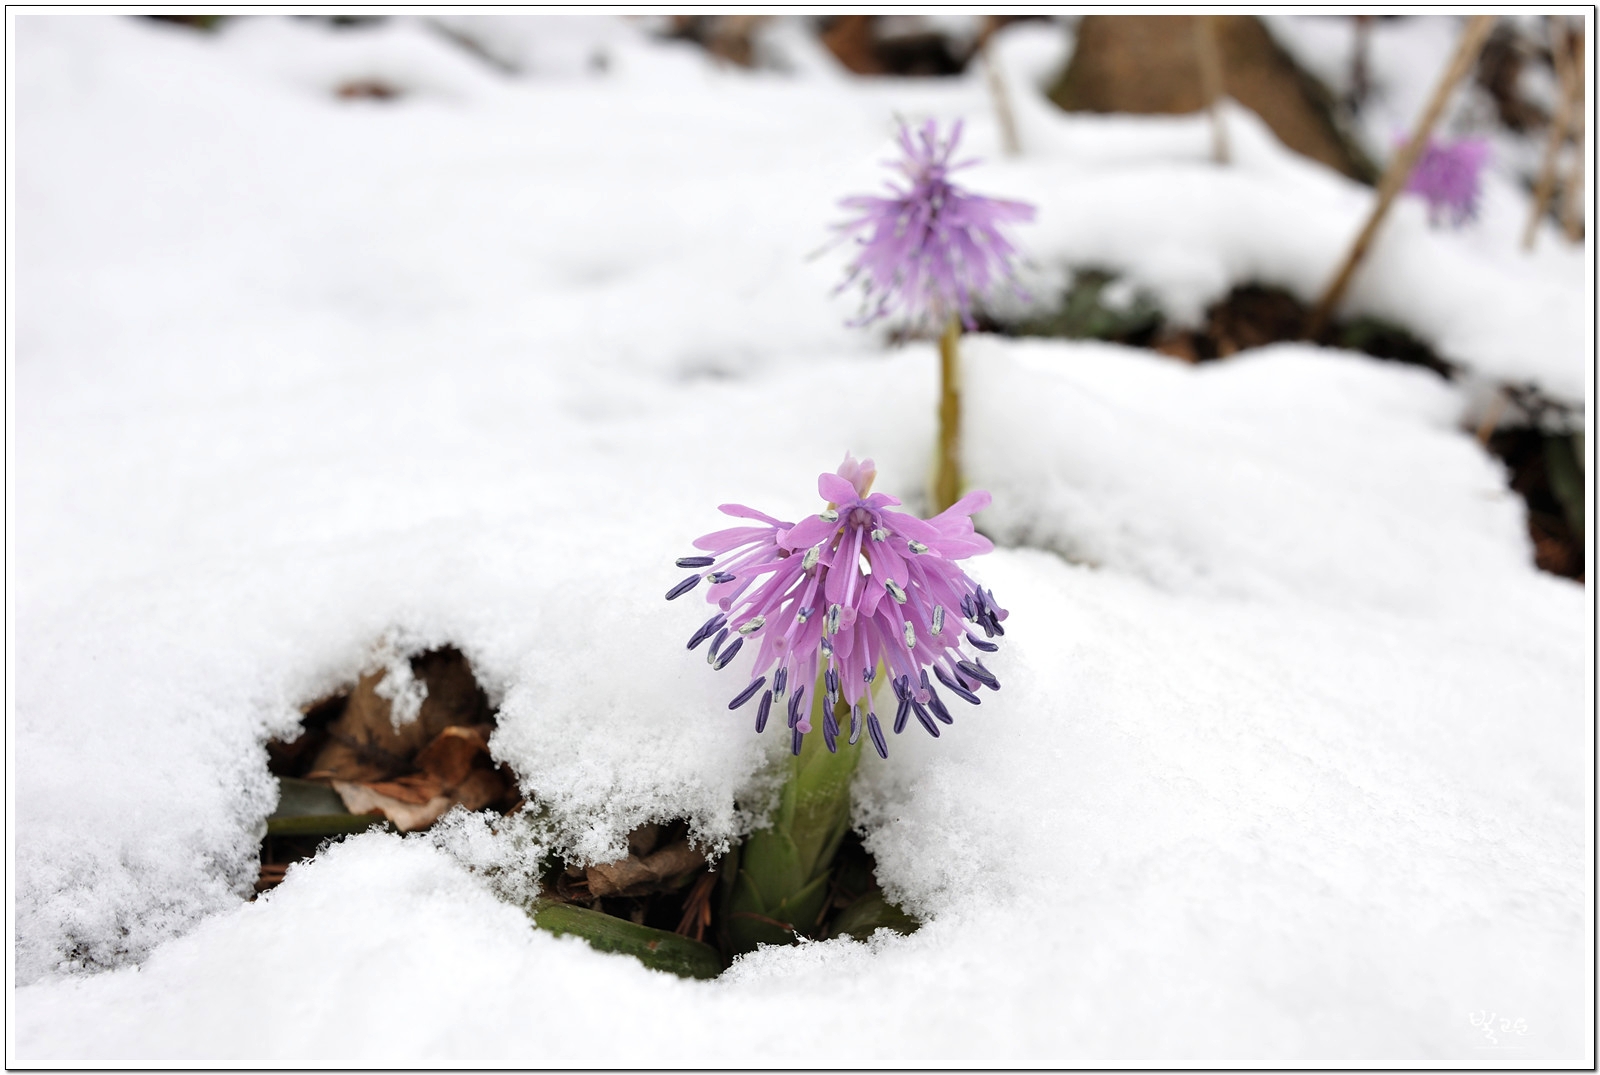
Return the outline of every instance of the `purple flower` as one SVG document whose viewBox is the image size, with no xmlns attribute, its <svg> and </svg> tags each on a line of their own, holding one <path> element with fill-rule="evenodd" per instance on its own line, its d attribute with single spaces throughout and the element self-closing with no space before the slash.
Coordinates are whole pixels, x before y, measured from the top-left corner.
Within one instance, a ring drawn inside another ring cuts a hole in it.
<svg viewBox="0 0 1600 1075">
<path fill-rule="evenodd" d="M 916 135 L 902 125 L 899 140 L 905 159 L 889 163 L 908 178 L 909 189 L 887 182 L 893 198 L 860 196 L 842 199 L 841 206 L 862 211 L 858 217 L 837 226 L 845 234 L 857 233 L 861 248 L 841 289 L 860 279 L 864 290 L 864 312 L 856 323 L 864 324 L 899 311 L 908 322 L 928 321 L 938 327 L 954 313 L 972 328 L 972 302 L 998 278 L 1013 279 L 1010 260 L 1016 251 L 1000 232 L 1000 224 L 1032 220 L 1035 212 L 1033 205 L 975 195 L 949 182 L 949 173 L 978 162 L 949 163 L 962 131 L 960 120 L 953 125 L 948 140 L 940 144 L 936 122 L 929 120 Z"/>
<path fill-rule="evenodd" d="M 1436 223 L 1447 213 L 1452 226 L 1458 227 L 1476 215 L 1481 189 L 1481 173 L 1489 158 L 1490 148 L 1488 141 L 1481 138 L 1465 138 L 1451 143 L 1438 142 L 1431 139 L 1410 175 L 1405 190 L 1424 196 L 1429 205 L 1430 220 Z"/>
<path fill-rule="evenodd" d="M 785 708 L 795 754 L 812 728 L 805 696 L 823 675 L 823 737 L 832 752 L 840 732 L 833 704 L 842 697 L 851 707 L 850 744 L 856 744 L 864 727 L 881 757 L 887 757 L 886 741 L 872 702 L 872 686 L 881 669 L 889 676 L 897 702 L 893 731 L 900 733 L 913 713 L 931 736 L 953 720 L 928 672 L 953 695 L 976 706 L 980 687 L 999 688 L 999 682 L 972 651 L 993 652 L 1008 613 L 967 577 L 955 561 L 993 550 L 990 541 L 975 532 L 969 515 L 989 505 L 989 493 L 973 492 L 929 521 L 891 509 L 902 502 L 881 492 L 867 495 L 876 473 L 871 460 L 857 462 L 847 454 L 837 473 L 820 475 L 817 488 L 829 506 L 795 525 L 741 505 L 720 505 L 723 513 L 755 522 L 705 535 L 693 543 L 707 554 L 680 558 L 677 566 L 698 569 L 666 593 L 669 600 L 693 589 L 704 576 L 711 584 L 706 599 L 719 609 L 688 640 L 691 651 L 710 639 L 707 661 L 719 670 L 729 664 L 748 641 L 758 648 L 749 683 L 729 703 L 733 710 L 760 696 L 755 730 L 763 731 L 775 704 Z"/>
</svg>

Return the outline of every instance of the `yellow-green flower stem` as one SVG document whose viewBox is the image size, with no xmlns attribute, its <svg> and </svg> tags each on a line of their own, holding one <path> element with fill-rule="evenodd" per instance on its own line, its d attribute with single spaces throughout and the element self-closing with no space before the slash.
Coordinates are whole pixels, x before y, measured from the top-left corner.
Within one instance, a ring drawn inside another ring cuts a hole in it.
<svg viewBox="0 0 1600 1075">
<path fill-rule="evenodd" d="M 959 467 L 961 413 L 959 387 L 959 341 L 961 334 L 961 323 L 958 316 L 951 315 L 939 340 L 940 370 L 940 392 L 938 414 L 938 444 L 932 493 L 933 513 L 942 512 L 959 499 L 962 480 Z"/>
<path fill-rule="evenodd" d="M 723 869 L 728 949 L 733 955 L 752 950 L 760 943 L 787 944 L 816 932 L 826 909 L 834 858 L 850 826 L 850 784 L 869 736 L 864 727 L 856 745 L 849 744 L 850 706 L 841 698 L 834 711 L 841 730 L 834 754 L 827 750 L 822 737 L 822 706 L 826 704 L 820 679 L 815 685 L 810 719 L 814 731 L 805 736 L 800 754 L 786 758 L 787 773 L 770 826 L 752 833 L 738 851 L 729 857 Z"/>
</svg>

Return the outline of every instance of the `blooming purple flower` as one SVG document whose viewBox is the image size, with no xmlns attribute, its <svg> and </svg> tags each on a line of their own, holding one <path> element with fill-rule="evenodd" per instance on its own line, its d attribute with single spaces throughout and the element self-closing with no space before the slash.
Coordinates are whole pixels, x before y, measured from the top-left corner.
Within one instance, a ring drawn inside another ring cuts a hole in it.
<svg viewBox="0 0 1600 1075">
<path fill-rule="evenodd" d="M 1451 225 L 1458 227 L 1476 215 L 1481 189 L 1481 173 L 1489 158 L 1490 146 L 1484 138 L 1466 138 L 1449 143 L 1430 140 L 1410 175 L 1405 190 L 1419 194 L 1428 201 L 1430 220 L 1436 223 L 1448 213 Z"/>
<path fill-rule="evenodd" d="M 704 576 L 711 584 L 706 599 L 719 609 L 688 639 L 689 650 L 711 640 L 707 660 L 718 670 L 728 665 L 748 640 L 759 646 L 748 684 L 729 703 L 733 710 L 760 696 L 755 730 L 763 732 L 774 704 L 784 705 L 796 755 L 811 726 L 805 695 L 823 675 L 823 739 L 833 752 L 840 732 L 833 710 L 840 697 L 851 706 L 850 744 L 857 743 L 864 726 L 880 756 L 887 758 L 887 746 L 872 700 L 872 685 L 881 668 L 890 678 L 897 701 L 893 730 L 901 733 L 912 713 L 932 736 L 953 720 L 928 672 L 955 696 L 976 705 L 978 688 L 999 689 L 999 682 L 972 651 L 993 652 L 1008 613 L 968 578 L 955 561 L 993 550 L 990 541 L 975 532 L 969 515 L 989 505 L 989 493 L 975 491 L 929 521 L 889 509 L 902 502 L 881 492 L 867 495 L 876 473 L 871 460 L 855 461 L 848 453 L 837 473 L 820 475 L 817 486 L 828 507 L 794 525 L 736 503 L 719 506 L 722 513 L 756 522 L 711 533 L 693 542 L 707 554 L 679 558 L 678 566 L 697 570 L 666 592 L 669 600 L 693 589 Z M 983 630 L 981 639 L 963 621 Z"/>
<path fill-rule="evenodd" d="M 962 123 L 957 120 L 947 141 L 939 142 L 937 124 L 930 119 L 915 136 L 903 125 L 898 136 L 905 159 L 888 163 L 907 177 L 909 189 L 887 182 L 893 197 L 856 196 L 841 200 L 841 206 L 862 211 L 859 216 L 838 226 L 843 234 L 857 233 L 861 248 L 841 289 L 862 280 L 865 310 L 857 323 L 867 323 L 898 311 L 910 322 L 927 321 L 939 326 L 952 314 L 958 314 L 967 328 L 975 327 L 971 314 L 974 298 L 984 293 L 997 278 L 1013 279 L 1010 260 L 1016 251 L 999 230 L 1002 223 L 1031 221 L 1036 210 L 1029 204 L 976 195 L 949 182 L 950 173 L 978 162 L 949 163 L 961 135 Z"/>
</svg>

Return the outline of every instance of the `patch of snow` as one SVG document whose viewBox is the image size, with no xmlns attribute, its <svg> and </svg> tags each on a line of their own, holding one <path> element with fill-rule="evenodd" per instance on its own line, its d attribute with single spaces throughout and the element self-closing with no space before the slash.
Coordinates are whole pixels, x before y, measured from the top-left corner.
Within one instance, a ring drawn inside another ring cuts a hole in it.
<svg viewBox="0 0 1600 1075">
<path fill-rule="evenodd" d="M 14 14 L 14 304 L 8 543 L 14 709 L 8 728 L 15 973 L 8 1059 L 24 1065 L 451 1064 L 654 1066 L 972 1063 L 1466 1065 L 1506 1062 L 1470 1021 L 1482 1009 L 1527 1018 L 1520 1063 L 1580 1067 L 1592 1062 L 1589 654 L 1584 590 L 1536 571 L 1506 479 L 1461 430 L 1464 391 L 1416 370 L 1290 345 L 1198 370 L 1104 345 L 967 339 L 967 470 L 997 496 L 978 524 L 1007 544 L 972 569 L 1013 613 L 994 670 L 1006 686 L 933 741 L 912 730 L 863 767 L 857 816 L 888 892 L 926 919 L 918 934 L 755 951 L 715 983 L 685 982 L 532 929 L 518 906 L 545 850 L 602 859 L 642 820 L 687 816 L 702 844 L 724 846 L 754 825 L 782 744 L 727 708 L 742 666 L 715 675 L 682 642 L 708 613 L 695 597 L 664 603 L 677 557 L 730 500 L 793 518 L 815 508 L 814 479 L 848 449 L 879 462 L 879 487 L 920 503 L 934 439 L 935 352 L 846 328 L 838 249 L 815 260 L 843 195 L 876 187 L 896 115 L 969 119 L 977 190 L 1037 201 L 1030 281 L 1092 263 L 1116 269 L 1184 317 L 1243 281 L 1316 292 L 1364 214 L 1371 193 L 1286 153 L 1244 112 L 1227 112 L 1239 165 L 1209 166 L 1204 119 L 1064 116 L 1012 77 L 1025 156 L 1004 160 L 981 76 L 933 82 L 724 71 L 688 47 L 584 24 L 616 51 L 606 73 L 505 76 L 410 20 L 350 34 L 263 16 L 208 36 L 97 12 Z M 549 812 L 511 823 L 455 814 L 430 834 L 353 837 L 292 868 L 282 887 L 247 903 L 273 794 L 263 742 L 293 732 L 302 706 L 377 664 L 383 638 L 402 648 L 459 644 L 502 712 L 492 748 Z M 1582 260 L 1547 243 L 1533 259 L 1510 254 L 1518 191 L 1492 188 L 1479 230 L 1438 234 L 1402 205 L 1349 301 L 1394 318 L 1483 375 L 1527 379 L 1583 403 L 1589 303 Z M 326 80 L 372 72 L 443 88 L 381 103 L 337 100 Z M 841 1015 L 820 1033 L 794 1017 L 821 1002 Z"/>
</svg>

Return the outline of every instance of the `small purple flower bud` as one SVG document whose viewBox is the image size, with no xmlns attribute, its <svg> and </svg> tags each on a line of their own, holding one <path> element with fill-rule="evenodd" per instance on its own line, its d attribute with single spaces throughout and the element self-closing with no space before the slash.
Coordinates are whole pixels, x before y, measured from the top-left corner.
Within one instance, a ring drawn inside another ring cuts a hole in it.
<svg viewBox="0 0 1600 1075">
<path fill-rule="evenodd" d="M 1420 195 L 1428 202 L 1430 221 L 1436 225 L 1447 218 L 1451 226 L 1458 228 L 1476 216 L 1482 187 L 1481 174 L 1489 159 L 1491 147 L 1484 138 L 1464 138 L 1453 142 L 1430 140 L 1407 180 L 1406 191 Z"/>
</svg>

